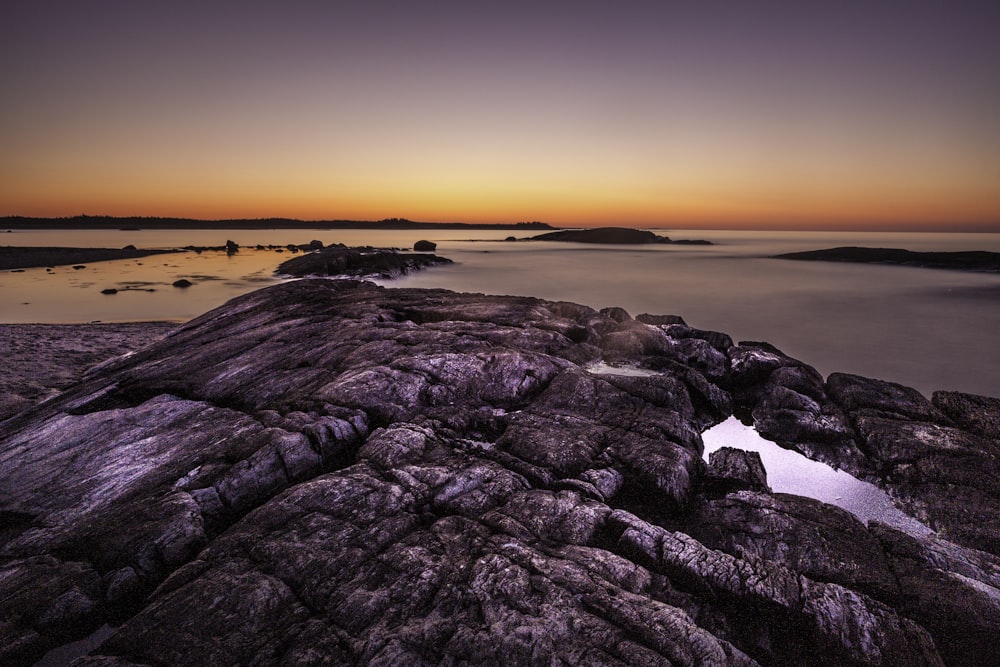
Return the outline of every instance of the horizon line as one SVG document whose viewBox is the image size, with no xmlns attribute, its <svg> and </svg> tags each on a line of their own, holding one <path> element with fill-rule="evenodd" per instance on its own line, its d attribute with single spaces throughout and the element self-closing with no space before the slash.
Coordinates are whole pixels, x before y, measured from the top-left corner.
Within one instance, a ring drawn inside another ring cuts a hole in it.
<svg viewBox="0 0 1000 667">
<path fill-rule="evenodd" d="M 1000 233 L 1000 222 L 975 223 L 967 221 L 944 223 L 913 221 L 896 225 L 883 222 L 867 224 L 852 222 L 839 226 L 834 223 L 815 225 L 797 225 L 789 223 L 708 223 L 704 224 L 686 223 L 608 223 L 578 224 L 532 220 L 473 222 L 458 220 L 419 220 L 398 216 L 375 219 L 329 218 L 302 218 L 278 216 L 206 218 L 165 215 L 115 215 L 82 213 L 62 216 L 30 216 L 15 214 L 0 216 L 3 222 L 28 221 L 43 225 L 47 222 L 63 222 L 92 220 L 123 221 L 148 221 L 202 223 L 209 225 L 213 223 L 268 222 L 299 223 L 313 225 L 334 224 L 338 225 L 353 224 L 373 225 L 378 224 L 405 224 L 441 226 L 456 225 L 474 227 L 539 227 L 546 226 L 556 229 L 588 229 L 604 227 L 619 227 L 664 230 L 829 232 L 885 233 Z"/>
</svg>

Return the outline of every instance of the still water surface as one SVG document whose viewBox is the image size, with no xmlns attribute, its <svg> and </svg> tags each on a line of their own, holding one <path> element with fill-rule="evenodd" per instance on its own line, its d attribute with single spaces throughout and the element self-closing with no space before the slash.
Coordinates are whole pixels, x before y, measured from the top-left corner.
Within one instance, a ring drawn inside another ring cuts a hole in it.
<svg viewBox="0 0 1000 667">
<path fill-rule="evenodd" d="M 438 242 L 437 253 L 455 260 L 454 264 L 384 283 L 388 286 L 431 287 L 496 294 L 519 294 L 586 304 L 595 307 L 620 306 L 632 313 L 678 314 L 695 327 L 724 331 L 738 340 L 764 340 L 817 367 L 824 375 L 834 371 L 851 372 L 908 384 L 927 394 L 939 388 L 1000 396 L 1000 275 L 901 267 L 775 260 L 773 254 L 848 245 L 906 248 L 912 250 L 1000 250 L 1000 234 L 902 234 L 880 233 L 689 231 L 660 232 L 676 238 L 707 238 L 714 246 L 595 246 L 582 244 L 505 242 L 507 230 L 330 230 L 253 230 L 79 231 L 47 230 L 1 233 L 0 245 L 49 246 L 170 248 L 188 245 L 218 246 L 230 238 L 244 247 L 236 256 L 213 252 L 155 256 L 136 260 L 95 263 L 76 271 L 69 266 L 0 273 L 0 322 L 65 322 L 163 320 L 185 321 L 225 302 L 229 298 L 278 281 L 272 271 L 291 254 L 249 250 L 248 245 L 302 243 L 315 239 L 328 243 L 407 248 L 422 237 Z M 183 276 L 196 284 L 185 290 L 171 287 L 172 282 Z M 99 293 L 106 287 L 138 289 L 109 296 Z"/>
<path fill-rule="evenodd" d="M 708 461 L 711 453 L 723 447 L 730 447 L 758 453 L 766 471 L 768 484 L 775 493 L 786 493 L 810 497 L 848 510 L 864 523 L 875 520 L 916 536 L 926 536 L 932 532 L 928 527 L 895 507 L 886 492 L 870 483 L 858 479 L 845 472 L 807 458 L 799 453 L 782 448 L 775 443 L 763 438 L 751 427 L 743 425 L 733 416 L 702 434 L 705 446 L 704 459 Z"/>
</svg>

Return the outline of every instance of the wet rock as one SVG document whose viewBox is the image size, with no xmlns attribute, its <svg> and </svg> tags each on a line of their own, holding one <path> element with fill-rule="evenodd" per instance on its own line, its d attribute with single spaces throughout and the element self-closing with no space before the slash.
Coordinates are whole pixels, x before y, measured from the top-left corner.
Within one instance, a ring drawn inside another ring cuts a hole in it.
<svg viewBox="0 0 1000 667">
<path fill-rule="evenodd" d="M 413 250 L 417 252 L 432 252 L 436 250 L 437 244 L 430 241 L 425 240 L 421 240 L 414 243 Z"/>
<path fill-rule="evenodd" d="M 192 282 L 186 279 L 178 279 L 172 283 L 173 286 L 179 288 L 186 288 L 192 286 L 193 284 Z"/>
<path fill-rule="evenodd" d="M 106 288 L 102 290 L 101 291 L 102 294 L 110 295 L 117 294 L 119 290 L 115 288 Z"/>
</svg>

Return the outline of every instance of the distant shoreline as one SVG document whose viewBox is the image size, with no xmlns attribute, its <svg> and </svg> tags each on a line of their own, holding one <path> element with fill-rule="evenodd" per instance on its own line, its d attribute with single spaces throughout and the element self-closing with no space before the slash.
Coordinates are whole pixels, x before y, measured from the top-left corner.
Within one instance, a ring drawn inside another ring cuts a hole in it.
<svg viewBox="0 0 1000 667">
<path fill-rule="evenodd" d="M 209 220 L 163 217 L 123 217 L 82 215 L 68 218 L 43 218 L 16 216 L 0 217 L 0 229 L 54 229 L 61 230 L 94 229 L 140 230 L 149 229 L 161 230 L 204 229 L 305 229 L 324 230 L 347 229 L 376 230 L 407 230 L 411 229 L 472 230 L 480 229 L 505 230 L 551 230 L 559 229 L 543 222 L 494 223 L 421 222 L 398 218 L 375 221 L 335 220 L 309 221 L 283 218 Z"/>
</svg>

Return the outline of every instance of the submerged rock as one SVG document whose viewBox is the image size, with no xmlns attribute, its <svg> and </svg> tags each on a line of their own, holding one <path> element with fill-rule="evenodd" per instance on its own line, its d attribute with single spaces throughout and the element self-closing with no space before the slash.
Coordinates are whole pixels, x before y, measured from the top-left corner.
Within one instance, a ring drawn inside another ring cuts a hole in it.
<svg viewBox="0 0 1000 667">
<path fill-rule="evenodd" d="M 762 419 L 782 410 L 848 419 L 844 437 L 853 438 L 861 417 L 897 420 L 921 429 L 926 406 L 888 410 L 880 397 L 901 395 L 881 385 L 836 379 L 827 387 L 800 363 L 763 346 L 733 345 L 728 336 L 650 317 L 647 325 L 624 312 L 528 298 L 458 294 L 442 290 L 385 289 L 350 280 L 300 280 L 239 297 L 133 355 L 101 365 L 62 394 L 3 422 L 0 437 L 0 576 L 0 662 L 28 665 L 46 650 L 111 622 L 115 633 L 78 665 L 143 664 L 712 664 L 928 665 L 961 664 L 962 622 L 938 623 L 968 589 L 977 591 L 972 657 L 982 655 L 1000 625 L 993 612 L 1000 582 L 995 556 L 936 537 L 915 539 L 878 526 L 867 527 L 842 510 L 808 499 L 770 493 L 759 460 L 730 451 L 704 464 L 700 431 L 746 407 Z M 929 450 L 971 448 L 987 422 L 951 417 L 949 431 L 922 432 Z M 949 397 L 939 413 L 957 414 L 978 403 Z M 877 460 L 869 437 L 861 442 L 867 462 Z M 645 373 L 614 374 L 625 365 Z M 951 601 L 934 606 L 942 589 Z M 782 399 L 781 388 L 803 397 Z"/>
</svg>

